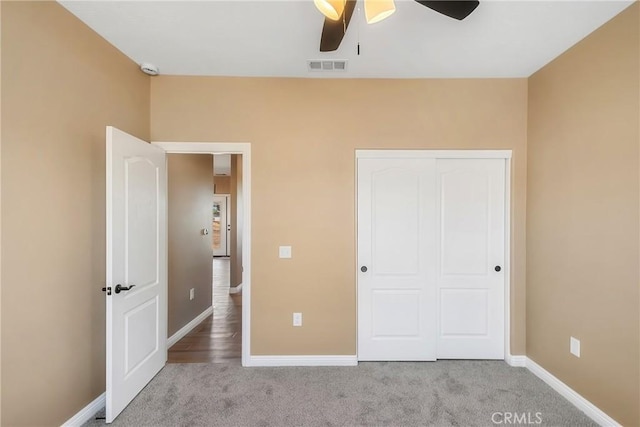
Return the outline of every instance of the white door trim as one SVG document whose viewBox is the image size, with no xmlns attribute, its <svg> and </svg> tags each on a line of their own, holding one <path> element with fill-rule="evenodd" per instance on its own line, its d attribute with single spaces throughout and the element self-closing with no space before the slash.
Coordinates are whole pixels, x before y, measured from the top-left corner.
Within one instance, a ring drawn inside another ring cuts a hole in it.
<svg viewBox="0 0 640 427">
<path fill-rule="evenodd" d="M 511 151 L 509 151 L 509 156 L 505 160 L 505 216 L 504 220 L 505 226 L 505 242 L 504 246 L 505 254 L 504 266 L 505 270 L 505 320 L 504 324 L 505 340 L 505 344 L 504 355 L 507 362 L 512 360 L 510 335 L 511 329 L 511 313 L 510 306 L 511 284 L 511 258 L 513 255 L 511 249 Z"/>
<path fill-rule="evenodd" d="M 377 158 L 427 158 L 450 159 L 510 159 L 512 156 L 512 150 L 417 150 L 378 150 L 356 149 L 356 159 Z"/>
<path fill-rule="evenodd" d="M 251 321 L 250 317 L 251 297 L 251 143 L 194 142 L 165 142 L 153 141 L 152 144 L 161 147 L 169 154 L 241 154 L 243 163 L 243 203 L 244 209 L 243 222 L 243 263 L 242 330 L 242 366 L 248 366 L 250 358 L 250 339 Z"/>
<path fill-rule="evenodd" d="M 417 158 L 460 159 L 505 159 L 505 165 L 505 238 L 505 258 L 504 262 L 505 274 L 505 323 L 504 327 L 505 337 L 504 359 L 508 361 L 512 360 L 510 335 L 511 327 L 510 291 L 511 287 L 511 214 L 511 166 L 512 150 L 390 150 L 378 149 L 374 150 L 362 149 L 355 149 L 355 182 L 357 182 L 358 172 L 358 159 L 392 158 Z M 357 215 L 358 189 L 356 184 L 355 189 L 355 218 L 357 231 Z M 355 244 L 357 250 L 357 233 L 356 231 Z M 356 341 L 358 328 L 356 324 Z"/>
</svg>

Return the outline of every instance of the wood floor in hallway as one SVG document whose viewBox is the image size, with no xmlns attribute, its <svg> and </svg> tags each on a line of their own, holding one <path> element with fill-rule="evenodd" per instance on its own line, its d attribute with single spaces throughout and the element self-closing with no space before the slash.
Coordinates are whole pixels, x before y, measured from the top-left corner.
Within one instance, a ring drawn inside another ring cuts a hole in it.
<svg viewBox="0 0 640 427">
<path fill-rule="evenodd" d="M 229 258 L 213 258 L 213 298 L 214 306 L 213 315 L 209 317 L 188 334 L 171 347 L 168 352 L 168 363 L 224 363 L 235 362 L 240 363 L 241 359 L 242 325 L 242 299 L 241 294 L 229 295 L 230 271 L 230 263 Z"/>
</svg>

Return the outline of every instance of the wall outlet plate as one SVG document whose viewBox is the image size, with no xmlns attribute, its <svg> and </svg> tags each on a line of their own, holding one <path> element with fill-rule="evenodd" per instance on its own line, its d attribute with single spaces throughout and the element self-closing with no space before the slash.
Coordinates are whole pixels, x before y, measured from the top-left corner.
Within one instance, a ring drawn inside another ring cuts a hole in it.
<svg viewBox="0 0 640 427">
<path fill-rule="evenodd" d="M 579 358 L 580 356 L 580 340 L 577 339 L 571 336 L 570 341 L 570 353 Z"/>
<path fill-rule="evenodd" d="M 296 312 L 294 313 L 293 314 L 293 326 L 299 327 L 302 326 L 302 313 Z"/>
<path fill-rule="evenodd" d="M 285 259 L 289 259 L 292 258 L 292 247 L 290 246 L 280 246 L 279 249 L 279 258 Z"/>
</svg>

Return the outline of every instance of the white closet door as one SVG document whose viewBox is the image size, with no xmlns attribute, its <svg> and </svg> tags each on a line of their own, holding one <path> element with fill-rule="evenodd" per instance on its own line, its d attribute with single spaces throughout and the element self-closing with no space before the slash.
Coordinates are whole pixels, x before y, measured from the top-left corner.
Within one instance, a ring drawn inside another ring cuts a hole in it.
<svg viewBox="0 0 640 427">
<path fill-rule="evenodd" d="M 505 161 L 501 159 L 437 159 L 437 202 L 438 206 L 437 223 L 438 256 L 437 265 L 437 303 L 438 307 L 437 344 L 437 358 L 442 359 L 504 359 L 504 291 L 505 281 L 504 270 L 505 252 Z"/>
<path fill-rule="evenodd" d="M 436 329 L 435 242 L 435 159 L 358 159 L 358 359 L 362 361 L 383 360 L 413 361 L 436 360 L 435 334 Z"/>
</svg>

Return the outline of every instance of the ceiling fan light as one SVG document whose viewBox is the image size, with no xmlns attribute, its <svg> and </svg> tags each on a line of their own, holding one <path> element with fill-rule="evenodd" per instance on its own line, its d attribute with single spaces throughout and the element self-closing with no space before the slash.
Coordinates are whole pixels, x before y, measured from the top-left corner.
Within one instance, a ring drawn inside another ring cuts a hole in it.
<svg viewBox="0 0 640 427">
<path fill-rule="evenodd" d="M 343 13 L 345 5 L 346 0 L 313 0 L 316 7 L 323 15 L 332 20 L 337 21 Z"/>
<path fill-rule="evenodd" d="M 368 25 L 379 22 L 385 19 L 394 13 L 396 9 L 395 5 L 394 0 L 365 0 L 365 14 Z"/>
</svg>

